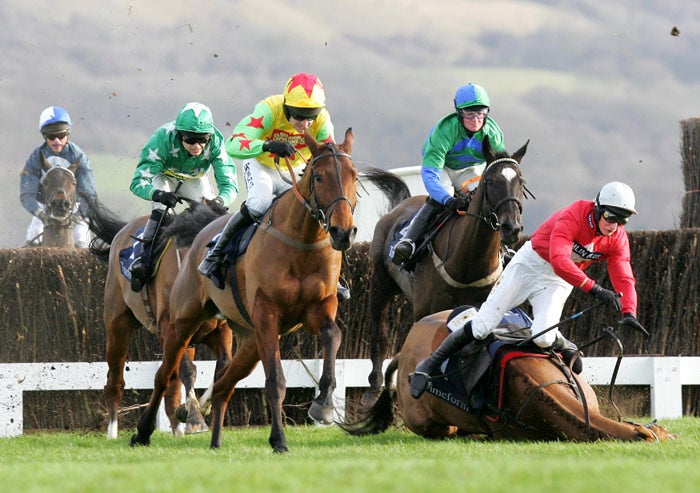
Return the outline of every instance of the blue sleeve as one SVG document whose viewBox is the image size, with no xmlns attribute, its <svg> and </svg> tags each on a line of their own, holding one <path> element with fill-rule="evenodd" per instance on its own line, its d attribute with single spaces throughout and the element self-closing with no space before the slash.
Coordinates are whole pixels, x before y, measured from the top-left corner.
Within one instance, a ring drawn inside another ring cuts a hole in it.
<svg viewBox="0 0 700 493">
<path fill-rule="evenodd" d="M 440 182 L 441 175 L 441 171 L 434 168 L 422 166 L 421 175 L 426 190 L 431 198 L 443 205 L 452 197 L 442 186 Z"/>
</svg>

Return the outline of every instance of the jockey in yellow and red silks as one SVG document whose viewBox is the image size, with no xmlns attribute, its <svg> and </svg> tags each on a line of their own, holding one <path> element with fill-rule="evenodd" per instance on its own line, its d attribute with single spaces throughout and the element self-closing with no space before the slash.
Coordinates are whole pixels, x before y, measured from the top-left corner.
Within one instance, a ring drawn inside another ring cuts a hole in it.
<svg viewBox="0 0 700 493">
<path fill-rule="evenodd" d="M 200 272 L 223 290 L 224 282 L 223 250 L 234 234 L 262 217 L 270 206 L 275 198 L 291 188 L 291 178 L 285 162 L 279 167 L 274 162 L 275 156 L 289 159 L 295 173 L 301 171 L 301 166 L 311 158 L 311 153 L 303 138 L 306 131 L 319 142 L 334 142 L 334 128 L 327 110 L 325 90 L 319 78 L 315 74 L 299 73 L 289 78 L 282 94 L 272 95 L 260 101 L 251 113 L 239 121 L 225 145 L 227 153 L 234 158 L 241 159 L 247 197 L 240 210 L 228 222 L 215 247 L 199 266 Z"/>
</svg>

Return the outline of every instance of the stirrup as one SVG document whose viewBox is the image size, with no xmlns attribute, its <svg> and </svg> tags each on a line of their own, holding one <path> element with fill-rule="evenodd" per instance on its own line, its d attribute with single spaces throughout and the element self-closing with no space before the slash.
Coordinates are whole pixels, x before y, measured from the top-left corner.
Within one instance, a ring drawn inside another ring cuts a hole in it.
<svg viewBox="0 0 700 493">
<path fill-rule="evenodd" d="M 416 399 L 420 398 L 425 391 L 429 388 L 430 384 L 430 376 L 426 373 L 417 371 L 410 374 L 409 375 L 410 392 L 412 397 Z"/>
<path fill-rule="evenodd" d="M 405 238 L 401 240 L 394 246 L 392 258 L 391 259 L 394 264 L 399 265 L 403 264 L 411 258 L 414 254 L 416 250 L 416 246 L 413 240 L 409 238 Z M 398 248 L 402 245 L 409 245 L 411 249 L 410 253 L 407 255 Z"/>
</svg>

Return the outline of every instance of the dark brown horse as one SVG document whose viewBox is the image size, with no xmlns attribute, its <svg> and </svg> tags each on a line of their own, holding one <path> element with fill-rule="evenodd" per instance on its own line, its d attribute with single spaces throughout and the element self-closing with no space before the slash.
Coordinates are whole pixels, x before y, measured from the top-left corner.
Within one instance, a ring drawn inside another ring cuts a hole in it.
<svg viewBox="0 0 700 493">
<path fill-rule="evenodd" d="M 486 298 L 502 269 L 501 244 L 514 244 L 522 228 L 521 215 L 525 189 L 525 183 L 519 164 L 527 150 L 527 143 L 511 156 L 505 153 L 493 153 L 487 137 L 482 146 L 487 165 L 465 215 L 453 215 L 433 237 L 428 250 L 417 262 L 413 273 L 407 272 L 393 264 L 388 258 L 390 246 L 398 228 L 414 214 L 426 200 L 426 196 L 414 196 L 401 201 L 409 189 L 398 185 L 397 181 L 402 181 L 398 176 L 388 173 L 367 174 L 368 179 L 387 195 L 391 205 L 399 204 L 377 222 L 370 248 L 370 262 L 372 267 L 369 302 L 371 329 L 370 353 L 372 368 L 369 378 L 370 387 L 363 397 L 363 405 L 370 406 L 376 399 L 382 387 L 382 364 L 388 353 L 387 307 L 394 296 L 403 293 L 412 304 L 415 321 L 430 313 L 462 305 L 480 305 Z"/>
<path fill-rule="evenodd" d="M 102 242 L 92 242 L 91 251 L 101 258 L 108 258 L 109 266 L 105 283 L 104 304 L 104 318 L 107 331 L 106 359 L 109 367 L 105 389 L 108 413 L 108 438 L 116 438 L 118 429 L 118 414 L 124 391 L 124 369 L 129 347 L 135 331 L 143 327 L 159 337 L 164 346 L 171 334 L 168 328 L 170 313 L 170 292 L 183 260 L 196 234 L 207 224 L 225 214 L 226 210 L 215 205 L 192 204 L 189 209 L 176 216 L 165 215 L 169 224 L 161 231 L 154 246 L 155 255 L 160 253 L 156 274 L 140 293 L 133 292 L 120 264 L 120 252 L 132 244 L 139 228 L 143 227 L 148 217 L 144 216 L 133 220 L 127 224 L 115 217 L 98 204 L 91 204 L 91 229 Z M 191 340 L 176 374 L 180 380 L 174 379 L 169 382 L 165 402 L 166 413 L 170 420 L 173 433 L 177 435 L 184 434 L 176 413 L 181 397 L 181 383 L 185 385 L 187 415 L 184 433 L 194 433 L 207 430 L 194 389 L 196 370 L 193 363 L 196 343 L 204 343 L 217 357 L 216 372 L 230 362 L 232 351 L 232 332 L 225 321 L 219 320 L 212 316 L 201 321 Z"/>
<path fill-rule="evenodd" d="M 246 251 L 229 270 L 229 277 L 224 290 L 218 289 L 196 270 L 211 240 L 224 226 L 226 219 L 218 220 L 205 228 L 196 238 L 173 287 L 171 299 L 174 338 L 166 339 L 162 364 L 156 375 L 152 397 L 138 424 L 138 431 L 132 438 L 132 444 L 149 445 L 160 398 L 172 379 L 182 355 L 197 327 L 220 311 L 232 322 L 236 340 L 236 349 L 231 363 L 213 386 L 211 448 L 220 448 L 225 410 L 238 382 L 250 374 L 261 360 L 266 374 L 265 395 L 270 409 L 271 431 L 269 442 L 275 452 L 289 451 L 284 430 L 282 405 L 287 389 L 281 363 L 279 338 L 302 327 L 320 338 L 324 361 L 318 396 L 312 402 L 308 415 L 316 421 L 329 423 L 333 421 L 332 393 L 335 387 L 335 358 L 341 339 L 341 332 L 335 321 L 338 303 L 336 292 L 341 268 L 342 252 L 350 247 L 357 231 L 353 216 L 358 172 L 350 156 L 354 140 L 352 130 L 347 129 L 343 144 L 320 144 L 307 134 L 304 138 L 313 155 L 297 185 L 278 199 L 262 219 Z"/>
<path fill-rule="evenodd" d="M 409 430 L 425 438 L 436 439 L 465 435 L 476 435 L 496 439 L 523 440 L 567 440 L 585 442 L 606 439 L 658 441 L 675 438 L 666 429 L 655 424 L 644 425 L 611 420 L 600 413 L 596 395 L 586 380 L 584 374 L 575 375 L 556 357 L 544 354 L 502 351 L 502 359 L 493 359 L 503 370 L 496 382 L 502 382 L 491 406 L 483 415 L 460 408 L 429 392 L 416 399 L 411 396 L 408 378 L 419 361 L 427 357 L 450 334 L 445 324 L 450 310 L 423 317 L 413 325 L 399 354 L 390 362 L 385 377 L 385 387 L 379 398 L 363 419 L 356 423 L 340 425 L 349 433 L 357 436 L 385 432 L 395 419 L 394 411 L 395 405 L 403 423 Z M 397 384 L 395 392 L 391 385 L 395 374 Z"/>
<path fill-rule="evenodd" d="M 42 166 L 45 173 L 42 178 L 40 192 L 41 200 L 45 205 L 46 217 L 43 222 L 44 228 L 41 241 L 41 245 L 45 247 L 51 247 L 74 248 L 73 228 L 74 224 L 73 213 L 77 198 L 77 185 L 76 178 L 74 173 L 79 163 L 77 162 L 66 168 L 61 166 L 51 166 L 41 152 Z"/>
</svg>

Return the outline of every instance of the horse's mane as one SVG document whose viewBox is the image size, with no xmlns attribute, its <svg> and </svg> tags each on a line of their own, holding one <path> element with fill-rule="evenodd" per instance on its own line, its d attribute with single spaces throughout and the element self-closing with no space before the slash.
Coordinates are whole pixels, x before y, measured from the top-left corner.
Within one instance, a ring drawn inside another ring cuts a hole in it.
<svg viewBox="0 0 700 493">
<path fill-rule="evenodd" d="M 214 203 L 206 204 L 192 202 L 186 210 L 175 216 L 159 236 L 159 240 L 156 249 L 164 245 L 170 237 L 174 237 L 177 241 L 179 247 L 187 247 L 191 246 L 197 234 L 207 225 L 216 219 L 227 213 L 226 209 Z"/>
</svg>

